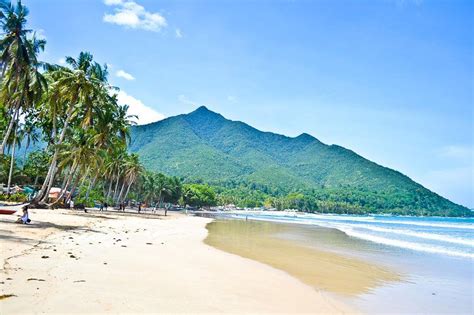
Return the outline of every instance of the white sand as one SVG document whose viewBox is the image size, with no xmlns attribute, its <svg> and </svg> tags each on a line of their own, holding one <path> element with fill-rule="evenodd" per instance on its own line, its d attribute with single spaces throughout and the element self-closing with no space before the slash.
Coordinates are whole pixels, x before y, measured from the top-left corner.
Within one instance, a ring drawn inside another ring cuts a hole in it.
<svg viewBox="0 0 474 315">
<path fill-rule="evenodd" d="M 15 296 L 0 300 L 0 314 L 37 313 L 280 313 L 352 313 L 352 309 L 302 283 L 285 273 L 263 264 L 215 249 L 202 242 L 207 233 L 205 226 L 209 219 L 174 214 L 167 218 L 143 215 L 100 214 L 96 212 L 88 214 L 62 210 L 32 210 L 30 214 L 34 224 L 27 226 L 12 224 L 16 216 L 0 216 L 0 258 L 3 262 L 0 284 L 1 290 L 0 295 L 14 294 Z"/>
</svg>

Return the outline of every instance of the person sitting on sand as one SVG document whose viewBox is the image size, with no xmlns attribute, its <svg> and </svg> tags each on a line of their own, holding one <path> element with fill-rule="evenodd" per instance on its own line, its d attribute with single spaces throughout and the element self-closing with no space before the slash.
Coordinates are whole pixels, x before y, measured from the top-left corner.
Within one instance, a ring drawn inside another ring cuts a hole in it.
<svg viewBox="0 0 474 315">
<path fill-rule="evenodd" d="M 31 222 L 30 218 L 29 220 L 28 206 L 25 206 L 21 209 L 23 209 L 23 214 L 16 222 L 16 223 L 27 224 Z"/>
</svg>

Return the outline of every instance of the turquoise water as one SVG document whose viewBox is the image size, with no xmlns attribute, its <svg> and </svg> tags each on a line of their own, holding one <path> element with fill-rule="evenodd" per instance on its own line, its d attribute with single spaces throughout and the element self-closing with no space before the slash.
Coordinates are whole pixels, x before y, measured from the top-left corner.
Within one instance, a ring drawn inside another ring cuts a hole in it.
<svg viewBox="0 0 474 315">
<path fill-rule="evenodd" d="M 420 252 L 435 254 L 443 256 L 451 256 L 472 259 L 474 258 L 474 218 L 450 218 L 428 217 L 372 216 L 332 215 L 302 214 L 287 215 L 270 214 L 260 213 L 230 214 L 237 218 L 245 218 L 286 223 L 294 223 L 327 227 L 337 229 L 352 237 L 369 241 L 375 243 Z"/>
<path fill-rule="evenodd" d="M 369 293 L 354 298 L 350 302 L 366 312 L 377 314 L 383 313 L 464 314 L 474 314 L 473 304 L 474 288 L 473 276 L 474 272 L 474 218 L 405 217 L 391 216 L 366 216 L 272 213 L 260 212 L 221 213 L 226 217 L 239 219 L 260 220 L 297 225 L 301 227 L 297 233 L 293 232 L 279 237 L 293 240 L 306 245 L 355 256 L 372 261 L 376 261 L 402 274 L 404 280 L 399 283 L 382 286 Z M 321 228 L 329 228 L 335 231 L 328 238 Z"/>
</svg>

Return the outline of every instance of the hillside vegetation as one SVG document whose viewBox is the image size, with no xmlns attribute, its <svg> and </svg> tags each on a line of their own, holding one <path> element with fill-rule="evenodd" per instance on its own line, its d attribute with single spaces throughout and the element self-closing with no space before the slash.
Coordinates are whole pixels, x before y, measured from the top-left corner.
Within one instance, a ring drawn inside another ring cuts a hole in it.
<svg viewBox="0 0 474 315">
<path fill-rule="evenodd" d="M 130 150 L 139 155 L 141 161 L 148 170 L 163 172 L 168 175 L 181 177 L 185 182 L 207 183 L 215 187 L 220 204 L 233 203 L 240 206 L 263 206 L 279 208 L 298 208 L 303 210 L 344 213 L 372 213 L 377 212 L 425 215 L 470 215 L 470 211 L 430 191 L 399 172 L 379 165 L 360 156 L 352 151 L 336 145 L 326 145 L 310 135 L 304 134 L 293 138 L 267 132 L 262 132 L 242 122 L 228 120 L 204 107 L 200 107 L 192 113 L 172 117 L 155 123 L 132 127 Z"/>
</svg>

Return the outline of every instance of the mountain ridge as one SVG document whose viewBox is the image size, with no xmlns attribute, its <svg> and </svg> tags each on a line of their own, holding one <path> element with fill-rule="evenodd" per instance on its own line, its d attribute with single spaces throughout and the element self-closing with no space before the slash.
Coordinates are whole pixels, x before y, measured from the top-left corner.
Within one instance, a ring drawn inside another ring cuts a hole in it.
<svg viewBox="0 0 474 315">
<path fill-rule="evenodd" d="M 378 208 L 408 211 L 411 206 L 429 213 L 457 212 L 464 213 L 467 208 L 456 204 L 430 191 L 401 172 L 388 168 L 366 159 L 353 151 L 335 144 L 329 145 L 325 144 L 315 137 L 306 133 L 293 137 L 258 130 L 243 122 L 230 120 L 202 106 L 192 112 L 171 117 L 150 124 L 132 127 L 130 150 L 139 154 L 141 160 L 148 169 L 180 177 L 188 181 L 199 181 L 226 188 L 222 190 L 237 189 L 248 190 L 250 194 L 254 194 L 249 187 L 259 187 L 256 191 L 273 197 L 296 192 L 317 196 L 322 200 L 336 204 L 340 207 L 345 204 L 352 207 L 377 211 Z"/>
</svg>

